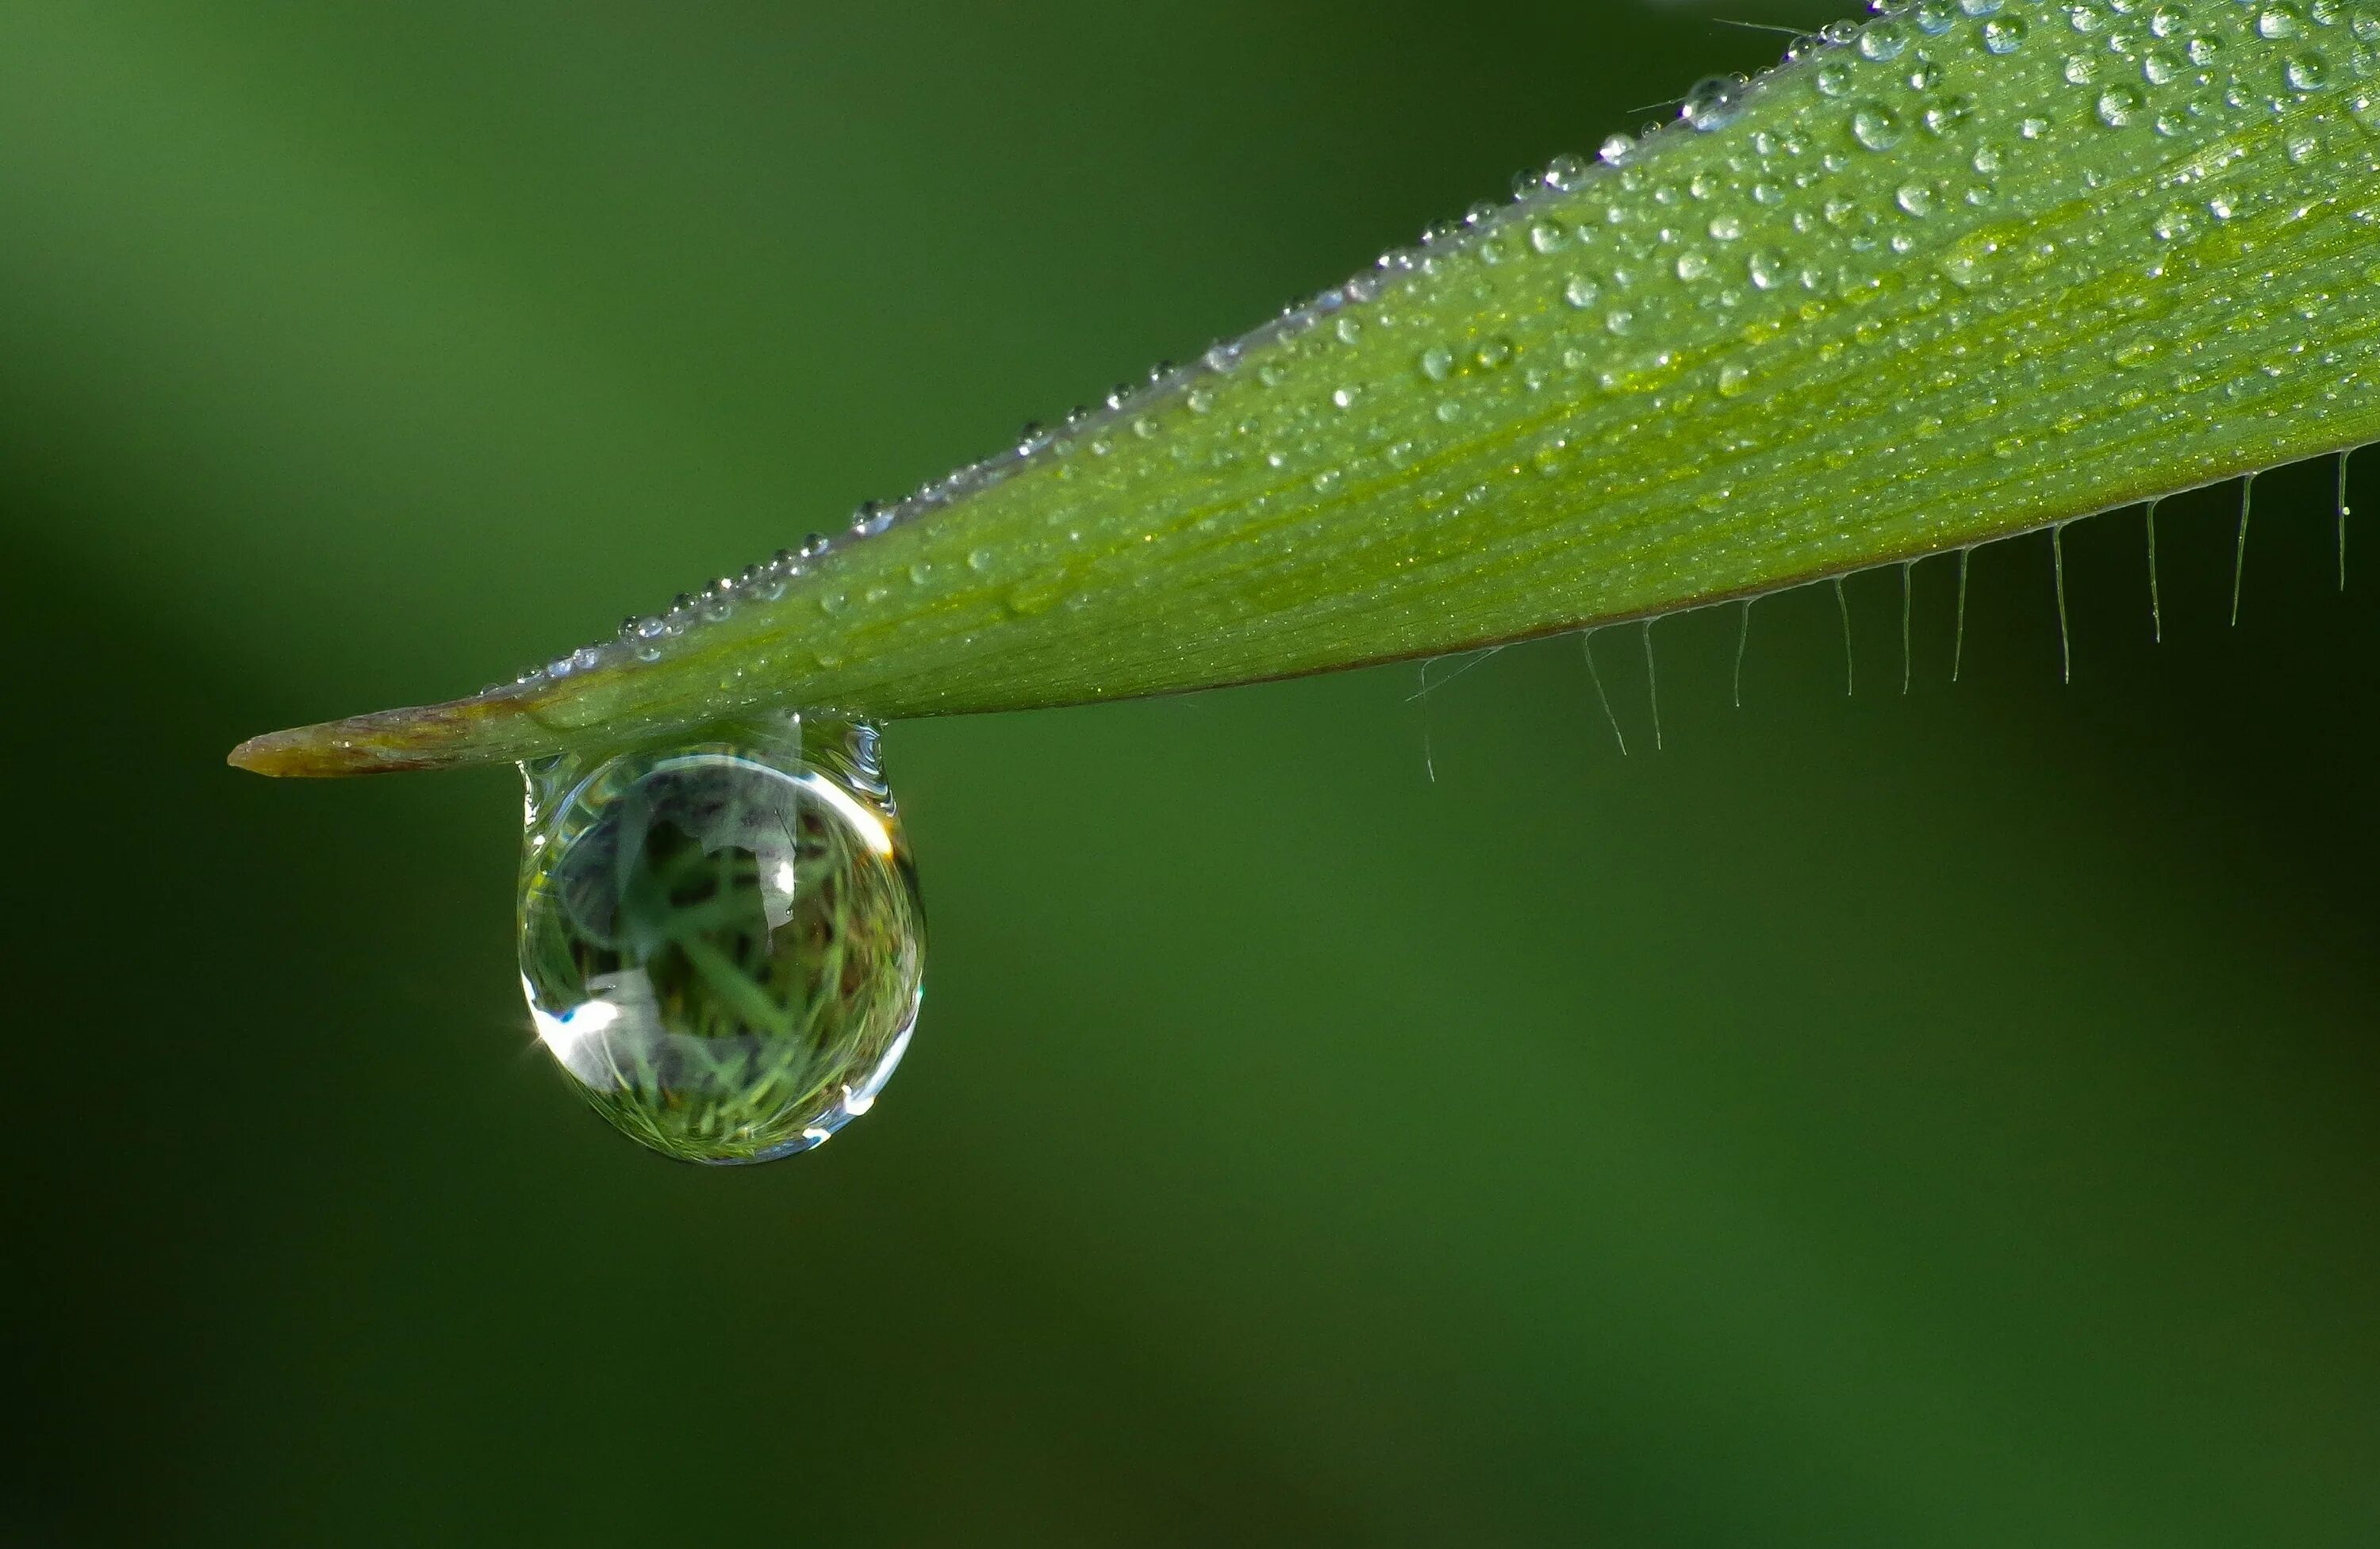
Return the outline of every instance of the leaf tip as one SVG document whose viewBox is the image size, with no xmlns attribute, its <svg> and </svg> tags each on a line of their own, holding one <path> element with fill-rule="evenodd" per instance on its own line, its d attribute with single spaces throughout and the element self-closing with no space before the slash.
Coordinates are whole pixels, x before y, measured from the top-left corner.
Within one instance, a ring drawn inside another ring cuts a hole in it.
<svg viewBox="0 0 2380 1549">
<path fill-rule="evenodd" d="M 492 706 L 485 696 L 437 705 L 383 711 L 270 732 L 247 740 L 230 751 L 225 761 L 233 767 L 273 778 L 337 778 L 486 763 L 521 756 L 502 734 L 517 713 L 516 706 Z"/>
</svg>

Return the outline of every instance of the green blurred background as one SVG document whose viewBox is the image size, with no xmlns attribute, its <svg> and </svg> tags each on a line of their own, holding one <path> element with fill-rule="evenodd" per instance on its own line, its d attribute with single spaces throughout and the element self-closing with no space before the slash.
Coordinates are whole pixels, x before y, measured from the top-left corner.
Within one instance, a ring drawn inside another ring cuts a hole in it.
<svg viewBox="0 0 2380 1549">
<path fill-rule="evenodd" d="M 887 742 L 935 926 L 920 1041 L 876 1114 L 818 1156 L 730 1174 L 645 1156 L 578 1107 L 529 1039 L 510 956 L 517 791 L 507 774 L 273 785 L 222 766 L 233 741 L 264 728 L 470 690 L 892 493 L 1344 274 L 1557 151 L 1587 148 L 1708 69 L 1764 64 L 1782 42 L 1673 6 L 1324 3 L 849 6 L 288 3 L 0 6 L 0 564 L 17 648 L 6 792 L 17 818 L 4 1340 L 11 1413 L 0 1542 L 29 1544 L 695 1543 L 1840 1545 L 2370 1544 L 2380 1533 L 2380 1092 L 2371 785 L 2380 574 L 2333 594 L 2325 469 L 2263 482 L 2242 626 L 2229 632 L 2227 493 L 2167 508 L 2167 644 L 2151 646 L 2136 514 L 2068 535 L 2077 672 L 2062 689 L 2046 539 L 1979 555 L 1964 683 L 1948 684 L 1951 566 L 1916 573 L 1914 688 L 1900 695 L 1897 576 L 1855 579 L 1856 695 L 1825 587 L 1758 607 L 1741 709 L 1729 706 L 1732 613 L 1658 627 L 1665 751 L 1652 752 L 1636 634 L 1596 642 L 1633 754 L 1619 756 L 1571 640 L 1502 653 L 1419 702 L 1411 668 L 1097 709 L 893 727 Z M 1815 25 L 1828 9 L 1727 11 Z"/>
</svg>

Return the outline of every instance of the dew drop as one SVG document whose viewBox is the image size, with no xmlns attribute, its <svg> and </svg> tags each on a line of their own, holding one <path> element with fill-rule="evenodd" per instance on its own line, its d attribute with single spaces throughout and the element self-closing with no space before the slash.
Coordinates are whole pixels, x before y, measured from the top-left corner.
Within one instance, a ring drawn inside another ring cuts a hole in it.
<svg viewBox="0 0 2380 1549">
<path fill-rule="evenodd" d="M 1696 82 L 1688 91 L 1681 108 L 1681 116 L 1696 130 L 1707 132 L 1722 128 L 1741 115 L 1742 109 L 1742 83 L 1730 78 L 1711 77 Z"/>
<path fill-rule="evenodd" d="M 1872 151 L 1888 151 L 1900 142 L 1902 133 L 1901 120 L 1892 109 L 1877 103 L 1866 103 L 1854 110 L 1851 121 L 1851 132 L 1859 144 Z"/>
<path fill-rule="evenodd" d="M 589 1104 L 633 1139 L 673 1157 L 718 1165 L 765 1161 L 813 1147 L 870 1107 L 906 1049 L 921 995 L 923 920 L 914 874 L 892 801 L 876 765 L 874 731 L 831 719 L 786 715 L 721 727 L 702 741 L 595 757 L 564 756 L 523 767 L 529 790 L 518 903 L 520 971 L 537 1035 Z"/>
<path fill-rule="evenodd" d="M 1421 371 L 1430 381 L 1444 381 L 1451 375 L 1454 362 L 1451 351 L 1443 346 L 1432 346 L 1422 353 L 1419 363 Z"/>
<path fill-rule="evenodd" d="M 1896 20 L 1886 17 L 1870 24 L 1861 33 L 1857 46 L 1860 54 L 1868 60 L 1883 62 L 1898 58 L 1904 50 L 1908 42 L 1907 30 Z"/>
<path fill-rule="evenodd" d="M 1585 309 L 1593 306 L 1599 296 L 1599 288 L 1594 281 L 1584 276 L 1573 276 L 1566 283 L 1563 292 L 1565 300 L 1574 309 Z"/>
<path fill-rule="evenodd" d="M 1985 51 L 1993 54 L 2008 54 L 2022 47 L 2028 31 L 2028 24 L 2019 16 L 1998 16 L 1985 20 L 1981 28 L 1980 36 Z"/>
<path fill-rule="evenodd" d="M 2301 91 L 2321 91 L 2329 81 L 2329 68 L 2325 57 L 2319 51 L 2308 50 L 2292 56 L 2286 62 L 2284 68 L 2285 79 L 2291 89 Z"/>
<path fill-rule="evenodd" d="M 2103 123 L 2111 127 L 2126 127 L 2139 121 L 2145 106 L 2142 92 L 2129 86 L 2119 86 L 2102 92 L 2097 100 L 2096 108 L 2097 115 Z"/>
</svg>

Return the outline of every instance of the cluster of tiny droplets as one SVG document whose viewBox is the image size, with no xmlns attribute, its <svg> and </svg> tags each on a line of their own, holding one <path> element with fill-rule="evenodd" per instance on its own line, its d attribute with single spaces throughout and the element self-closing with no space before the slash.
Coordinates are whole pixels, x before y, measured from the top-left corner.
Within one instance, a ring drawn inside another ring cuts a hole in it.
<svg viewBox="0 0 2380 1549">
<path fill-rule="evenodd" d="M 1605 140 L 1595 163 L 1568 155 L 1516 180 L 1510 206 L 1479 205 L 1379 258 L 1369 272 L 1294 306 L 1245 337 L 1215 345 L 1188 367 L 1160 364 L 1143 387 L 1118 386 L 1099 408 L 1076 408 L 1055 431 L 1028 424 L 1014 446 L 888 504 L 862 505 L 842 540 L 820 536 L 709 587 L 519 679 L 523 684 L 664 657 L 671 641 L 752 604 L 775 602 L 837 549 L 989 488 L 1038 459 L 1107 455 L 1123 442 L 1154 438 L 1170 414 L 1205 415 L 1217 402 L 1213 384 L 1255 357 L 1257 384 L 1277 387 L 1306 356 L 1275 347 L 1311 334 L 1326 348 L 1401 321 L 1378 303 L 1408 285 L 1447 281 L 1461 266 L 1546 262 L 1557 316 L 1605 336 L 1597 348 L 1536 346 L 1512 391 L 1535 392 L 1561 373 L 1585 373 L 1608 392 L 1655 392 L 1671 378 L 1681 344 L 1717 333 L 1753 294 L 1797 290 L 1823 302 L 1854 300 L 1879 285 L 1876 264 L 1914 250 L 1926 225 L 1951 210 L 1988 211 L 1998 199 L 1998 176 L 2028 157 L 2052 156 L 2070 127 L 2175 139 L 2205 135 L 2380 74 L 2380 7 L 2337 0 L 1920 0 L 1884 5 L 1867 23 L 1837 22 L 1787 50 L 1794 74 L 1704 79 L 1684 96 L 1675 120 Z M 1828 191 L 1829 182 L 1862 155 L 1890 151 L 1910 136 L 1962 137 L 1975 110 L 1945 68 L 1962 53 L 1997 55 L 2059 50 L 2061 79 L 2076 98 L 2015 122 L 2013 139 L 1973 143 L 1967 178 L 1912 180 L 1893 190 L 1888 209 Z M 1802 117 L 1729 140 L 1725 153 L 1658 181 L 1643 171 L 1654 146 L 1729 128 L 1764 91 L 1813 91 L 1839 122 L 1819 140 Z M 1491 376 L 1521 357 L 1522 345 L 1470 318 L 1463 344 L 1423 344 L 1409 359 L 1432 382 Z M 2156 239 L 2179 244 L 2247 212 L 2236 184 L 2227 181 L 2149 216 Z M 1986 296 L 2010 257 L 1979 235 L 1950 245 L 1936 266 L 1958 295 Z M 1268 425 L 1259 444 L 1213 452 L 1216 466 L 1255 453 L 1269 470 L 1286 469 L 1322 442 L 1292 425 Z M 2242 37 L 2291 45 L 2278 66 L 2237 72 L 2228 63 Z M 1347 380 L 1293 418 L 1308 428 L 1364 397 L 1363 382 Z M 2358 85 L 2344 105 L 2359 126 L 2380 131 L 2380 95 Z M 1534 453 L 1536 472 L 1561 473 L 1571 448 L 1557 430 Z M 1721 399 L 1750 389 L 1748 368 L 1730 361 L 1706 385 Z M 1429 493 L 1456 515 L 1488 498 L 1485 485 Z M 1373 467 L 1401 468 L 1418 454 L 1411 437 L 1379 446 Z M 1366 468 L 1361 459 L 1312 474 L 1316 492 Z M 1434 418 L 1450 428 L 1477 405 L 1449 394 Z M 1661 341 L 1633 360 L 1610 346 L 1641 336 Z M 2286 146 L 2293 163 L 2315 153 L 2309 137 Z M 1416 305 L 1402 321 L 1423 324 L 1430 309 Z M 2083 173 L 2079 192 L 2097 190 L 2100 175 Z M 1019 590 L 1018 611 L 1047 605 Z M 2177 189 L 2205 171 L 2166 179 Z M 1747 221 L 1774 216 L 1758 235 Z"/>
</svg>

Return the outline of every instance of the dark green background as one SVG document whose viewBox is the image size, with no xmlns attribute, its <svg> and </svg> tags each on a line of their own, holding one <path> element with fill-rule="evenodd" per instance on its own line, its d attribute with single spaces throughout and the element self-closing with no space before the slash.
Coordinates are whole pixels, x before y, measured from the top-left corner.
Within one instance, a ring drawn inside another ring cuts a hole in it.
<svg viewBox="0 0 2380 1549">
<path fill-rule="evenodd" d="M 2380 1109 L 2371 729 L 2380 703 L 2380 552 L 2344 599 L 2330 590 L 2325 470 L 2264 481 L 2241 628 L 2229 632 L 2227 492 L 2167 508 L 2168 644 L 2150 646 L 2137 514 L 2069 534 L 2077 672 L 2061 689 L 2046 539 L 1979 555 L 1965 683 L 1948 684 L 1951 566 L 1917 573 L 1915 688 L 1901 697 L 1894 575 L 1855 579 L 1858 695 L 1845 700 L 1832 598 L 1821 587 L 1760 605 L 1741 711 L 1728 706 L 1731 613 L 1658 628 L 1667 751 L 1652 754 L 1634 632 L 1597 641 L 1633 753 L 1618 757 L 1571 640 L 1503 653 L 1418 705 L 1408 668 L 1127 707 L 895 727 L 887 739 L 935 926 L 922 1035 L 877 1113 L 819 1156 L 735 1174 L 648 1156 L 582 1111 L 531 1044 L 510 960 L 517 790 L 507 774 L 272 785 L 220 763 L 252 731 L 474 688 L 978 452 L 1164 357 L 1185 357 L 1717 67 L 1754 67 L 1781 42 L 1675 8 L 1304 3 L 870 8 L 654 3 L 0 6 L 0 555 L 11 647 L 5 1370 L 11 1419 L 0 1541 L 30 1544 L 876 1543 L 2369 1544 L 2380 1531 Z"/>
</svg>

